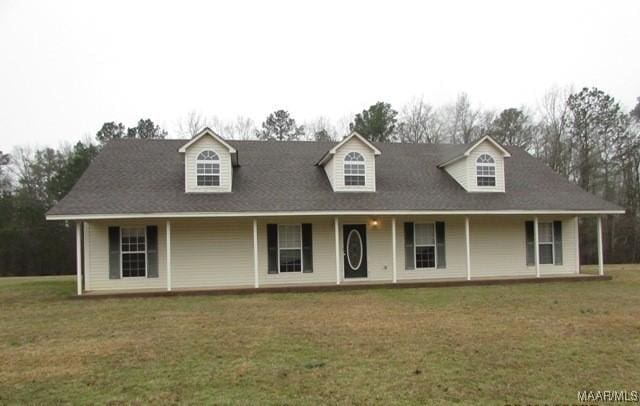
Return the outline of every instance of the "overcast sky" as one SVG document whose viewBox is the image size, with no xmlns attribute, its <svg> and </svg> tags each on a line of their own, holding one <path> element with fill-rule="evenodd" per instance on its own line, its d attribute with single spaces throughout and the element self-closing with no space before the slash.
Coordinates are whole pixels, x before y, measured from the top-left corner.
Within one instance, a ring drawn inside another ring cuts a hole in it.
<svg viewBox="0 0 640 406">
<path fill-rule="evenodd" d="M 640 95 L 640 1 L 440 1 L 316 1 L 140 2 L 130 1 L 0 1 L 0 150 L 10 151 L 15 145 L 58 145 L 96 132 L 104 121 L 120 121 L 131 127 L 141 117 L 153 119 L 175 135 L 176 120 L 193 109 L 228 120 L 244 114 L 259 123 L 272 110 L 284 107 L 301 123 L 321 115 L 336 120 L 361 110 L 381 99 L 399 107 L 413 96 L 422 96 L 433 105 L 451 102 L 459 92 L 465 91 L 476 106 L 499 109 L 526 104 L 533 105 L 551 85 L 596 86 L 613 95 L 629 110 Z"/>
</svg>

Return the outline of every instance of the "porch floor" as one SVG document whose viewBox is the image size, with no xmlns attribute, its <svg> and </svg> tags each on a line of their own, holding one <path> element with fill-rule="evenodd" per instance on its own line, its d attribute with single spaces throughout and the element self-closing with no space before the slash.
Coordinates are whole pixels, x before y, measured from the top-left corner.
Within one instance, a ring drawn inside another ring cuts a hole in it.
<svg viewBox="0 0 640 406">
<path fill-rule="evenodd" d="M 236 286 L 201 288 L 176 288 L 171 291 L 160 289 L 91 291 L 85 291 L 82 296 L 75 296 L 79 298 L 139 297 L 168 296 L 244 294 L 269 293 L 283 293 L 290 292 L 294 293 L 367 289 L 380 288 L 418 288 L 488 285 L 502 285 L 524 283 L 570 282 L 593 281 L 605 281 L 613 279 L 608 275 L 576 274 L 543 275 L 539 278 L 528 276 L 490 277 L 480 277 L 469 280 L 458 278 L 426 279 L 405 280 L 394 283 L 387 281 L 364 280 L 342 281 L 340 285 L 334 283 L 290 284 L 273 284 L 263 285 L 258 288 L 243 286 Z"/>
</svg>

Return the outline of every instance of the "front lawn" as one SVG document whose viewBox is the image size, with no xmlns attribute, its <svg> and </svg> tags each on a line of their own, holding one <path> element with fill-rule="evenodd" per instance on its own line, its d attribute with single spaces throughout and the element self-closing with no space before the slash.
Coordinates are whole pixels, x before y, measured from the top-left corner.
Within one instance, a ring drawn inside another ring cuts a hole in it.
<svg viewBox="0 0 640 406">
<path fill-rule="evenodd" d="M 80 300 L 70 299 L 76 288 L 72 279 L 0 279 L 0 403 L 104 403 L 108 402 L 173 403 L 305 403 L 496 403 L 578 403 L 578 390 L 640 390 L 640 267 L 636 270 L 611 271 L 614 281 L 441 288 L 381 289 L 348 292 Z"/>
</svg>

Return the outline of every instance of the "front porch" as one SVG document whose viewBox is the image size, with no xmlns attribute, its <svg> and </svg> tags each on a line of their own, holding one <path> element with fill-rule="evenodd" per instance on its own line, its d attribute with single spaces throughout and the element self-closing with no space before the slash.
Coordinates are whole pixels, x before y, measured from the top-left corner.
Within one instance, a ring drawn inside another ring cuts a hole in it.
<svg viewBox="0 0 640 406">
<path fill-rule="evenodd" d="M 598 221 L 598 277 L 580 274 L 578 224 L 578 216 L 568 214 L 466 214 L 362 215 L 328 216 L 324 215 L 249 217 L 98 220 L 77 223 L 77 295 L 130 294 L 173 292 L 180 293 L 215 292 L 278 291 L 314 289 L 326 290 L 332 287 L 357 288 L 397 286 L 451 286 L 475 284 L 517 283 L 556 280 L 602 280 L 604 275 L 602 252 L 601 221 Z M 157 271 L 153 277 L 147 273 L 144 277 L 111 279 L 109 272 L 109 252 L 108 229 L 115 227 L 142 227 L 152 225 L 157 231 L 155 246 Z M 302 225 L 309 243 L 299 243 L 298 262 L 307 262 L 308 272 L 300 266 L 292 272 L 281 266 L 290 259 L 281 256 L 287 249 L 276 236 L 277 263 L 273 265 L 272 248 L 269 238 L 270 227 L 278 230 L 279 225 L 288 228 Z"/>
<path fill-rule="evenodd" d="M 480 277 L 472 280 L 460 279 L 401 280 L 394 283 L 360 280 L 348 281 L 341 284 L 330 284 L 322 283 L 296 286 L 288 285 L 272 285 L 258 289 L 238 286 L 202 289 L 180 288 L 169 291 L 162 289 L 128 290 L 116 291 L 97 291 L 85 292 L 82 298 L 140 297 L 183 296 L 252 294 L 259 293 L 295 293 L 341 291 L 350 291 L 368 289 L 395 288 L 428 288 L 474 286 L 505 285 L 528 283 L 575 282 L 607 281 L 613 278 L 608 275 L 586 274 L 559 274 L 536 277 L 525 277 L 519 276 L 506 278 L 490 277 Z"/>
</svg>

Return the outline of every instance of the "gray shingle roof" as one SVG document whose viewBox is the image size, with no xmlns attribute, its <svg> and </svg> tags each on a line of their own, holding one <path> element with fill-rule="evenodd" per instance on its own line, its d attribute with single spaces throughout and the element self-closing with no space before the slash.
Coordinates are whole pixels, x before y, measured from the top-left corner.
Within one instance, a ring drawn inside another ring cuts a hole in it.
<svg viewBox="0 0 640 406">
<path fill-rule="evenodd" d="M 106 146 L 66 197 L 49 211 L 50 215 L 122 214 L 140 213 L 313 211 L 408 210 L 428 211 L 433 210 L 592 210 L 596 211 L 621 210 L 618 206 L 583 190 L 554 172 L 541 162 L 520 149 L 507 147 L 513 157 L 505 159 L 506 193 L 468 193 L 443 169 L 436 168 L 446 158 L 465 151 L 466 145 L 375 143 L 382 153 L 376 160 L 376 193 L 334 193 L 323 170 L 314 164 L 336 143 L 303 142 L 229 141 L 238 150 L 240 166 L 233 169 L 233 193 L 211 194 L 187 194 L 184 190 L 184 155 L 177 151 L 187 140 L 115 140 Z"/>
</svg>

